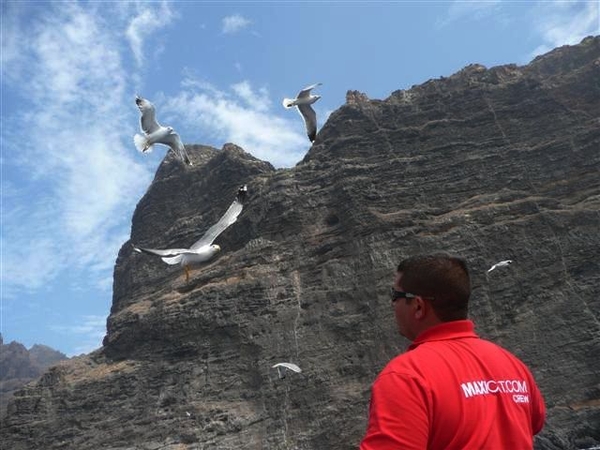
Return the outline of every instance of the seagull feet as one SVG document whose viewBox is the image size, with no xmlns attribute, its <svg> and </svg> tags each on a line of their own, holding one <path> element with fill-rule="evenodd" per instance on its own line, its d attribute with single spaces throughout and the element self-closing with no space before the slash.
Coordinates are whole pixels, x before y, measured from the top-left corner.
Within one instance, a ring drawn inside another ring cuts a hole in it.
<svg viewBox="0 0 600 450">
<path fill-rule="evenodd" d="M 186 277 L 186 282 L 189 282 L 190 275 L 188 274 L 190 273 L 189 266 L 185 265 L 187 266 L 184 266 L 184 269 Z"/>
</svg>

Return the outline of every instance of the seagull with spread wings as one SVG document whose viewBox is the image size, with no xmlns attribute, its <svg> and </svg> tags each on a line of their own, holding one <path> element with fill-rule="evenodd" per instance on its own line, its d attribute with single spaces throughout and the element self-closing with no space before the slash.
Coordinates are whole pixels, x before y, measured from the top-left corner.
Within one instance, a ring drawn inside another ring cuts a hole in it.
<svg viewBox="0 0 600 450">
<path fill-rule="evenodd" d="M 167 146 L 178 155 L 179 159 L 185 163 L 191 166 L 192 164 L 185 148 L 178 133 L 170 126 L 161 126 L 156 119 L 156 114 L 154 105 L 146 99 L 136 96 L 136 103 L 141 113 L 140 123 L 143 134 L 134 134 L 134 143 L 137 149 L 143 153 L 151 151 L 154 144 L 162 144 Z"/>
<path fill-rule="evenodd" d="M 272 368 L 277 368 L 278 374 L 280 379 L 285 377 L 285 372 L 288 370 L 298 373 L 300 373 L 303 371 L 296 364 L 285 362 L 281 362 L 283 363 L 278 363 L 272 366 Z M 282 368 L 284 369 L 282 372 Z"/>
<path fill-rule="evenodd" d="M 188 249 L 177 248 L 161 250 L 145 248 L 134 246 L 134 250 L 140 253 L 145 253 L 159 256 L 166 263 L 170 265 L 179 264 L 184 268 L 186 276 L 186 282 L 189 281 L 189 277 L 190 265 L 208 261 L 214 257 L 222 248 L 218 245 L 213 244 L 214 240 L 226 229 L 235 222 L 242 210 L 247 193 L 247 186 L 244 185 L 239 188 L 235 199 L 220 220 L 206 231 L 203 236 Z"/>
<path fill-rule="evenodd" d="M 514 261 L 510 260 L 504 260 L 495 264 L 489 269 L 487 271 L 488 273 L 496 269 L 496 268 L 505 267 L 509 266 Z"/>
<path fill-rule="evenodd" d="M 318 95 L 310 95 L 311 90 L 323 83 L 316 83 L 301 90 L 295 99 L 284 98 L 283 102 L 283 106 L 288 109 L 295 106 L 304 120 L 308 137 L 311 142 L 314 142 L 317 132 L 317 125 L 316 114 L 314 110 L 310 105 L 314 103 L 322 97 Z"/>
</svg>

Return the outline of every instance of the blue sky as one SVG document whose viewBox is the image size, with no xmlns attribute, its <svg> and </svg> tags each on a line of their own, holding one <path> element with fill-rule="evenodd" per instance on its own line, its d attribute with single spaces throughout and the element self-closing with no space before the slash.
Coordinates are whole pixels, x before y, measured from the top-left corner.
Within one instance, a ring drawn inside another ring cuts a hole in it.
<svg viewBox="0 0 600 450">
<path fill-rule="evenodd" d="M 146 156 L 136 151 L 131 137 L 139 130 L 139 113 L 134 102 L 136 92 L 155 103 L 159 120 L 177 129 L 184 143 L 208 144 L 220 149 L 225 142 L 234 142 L 254 155 L 279 167 L 293 167 L 310 148 L 298 113 L 283 108 L 280 102 L 311 83 L 324 83 L 314 92 L 323 96 L 315 105 L 320 129 L 329 114 L 344 103 L 346 90 L 359 90 L 374 99 L 384 99 L 394 91 L 455 73 L 467 64 L 478 63 L 490 67 L 509 63 L 526 64 L 534 57 L 560 45 L 579 43 L 584 36 L 600 34 L 599 1 L 547 2 L 522 1 L 358 2 L 33 2 L 4 0 L 0 5 L 2 17 L 1 76 L 1 285 L 0 328 L 5 341 L 17 340 L 29 347 L 36 343 L 48 345 L 72 356 L 100 347 L 112 298 L 112 272 L 119 247 L 128 239 L 134 208 L 148 187 L 166 151 L 162 146 Z"/>
</svg>

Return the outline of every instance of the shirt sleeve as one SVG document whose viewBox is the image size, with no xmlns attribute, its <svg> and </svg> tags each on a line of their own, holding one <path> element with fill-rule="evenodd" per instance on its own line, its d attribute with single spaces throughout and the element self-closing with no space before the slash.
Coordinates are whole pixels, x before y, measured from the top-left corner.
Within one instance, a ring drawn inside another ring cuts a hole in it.
<svg viewBox="0 0 600 450">
<path fill-rule="evenodd" d="M 532 424 L 532 430 L 534 435 L 538 434 L 543 428 L 546 416 L 546 410 L 544 400 L 540 391 L 532 376 L 530 376 L 531 394 L 531 404 L 532 418 L 531 416 Z"/>
<path fill-rule="evenodd" d="M 429 437 L 429 415 L 430 393 L 423 381 L 414 375 L 391 372 L 378 376 L 372 388 L 368 425 L 366 435 L 360 445 L 360 450 L 384 450 L 411 449 L 420 450 L 427 448 Z"/>
</svg>

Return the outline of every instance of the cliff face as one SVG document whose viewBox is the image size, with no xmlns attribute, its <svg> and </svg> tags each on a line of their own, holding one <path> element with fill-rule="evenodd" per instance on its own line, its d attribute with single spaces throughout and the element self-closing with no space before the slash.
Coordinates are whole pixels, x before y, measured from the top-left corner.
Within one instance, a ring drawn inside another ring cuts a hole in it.
<svg viewBox="0 0 600 450">
<path fill-rule="evenodd" d="M 249 199 L 238 221 L 216 240 L 223 250 L 213 262 L 194 269 L 187 284 L 181 268 L 132 251 L 130 241 L 122 247 L 115 267 L 113 304 L 103 349 L 50 370 L 39 382 L 20 391 L 9 406 L 9 417 L 0 432 L 4 448 L 151 449 L 355 449 L 365 431 L 370 384 L 386 362 L 408 345 L 397 336 L 387 294 L 395 267 L 401 258 L 420 252 L 445 251 L 465 256 L 470 264 L 474 288 L 470 311 L 480 334 L 512 350 L 531 367 L 546 398 L 549 414 L 546 428 L 536 440 L 536 449 L 582 448 L 600 444 L 599 342 L 600 276 L 598 253 L 600 246 L 600 37 L 586 39 L 579 45 L 557 49 L 525 66 L 469 66 L 452 76 L 396 92 L 385 100 L 369 100 L 363 93 L 349 92 L 346 104 L 332 114 L 304 160 L 293 169 L 277 170 L 229 144 L 221 151 L 197 145 L 188 148 L 195 167 L 185 169 L 168 155 L 132 219 L 131 243 L 159 248 L 190 245 L 226 210 L 240 184 L 248 183 Z M 298 364 L 304 372 L 280 378 L 271 365 L 284 360 Z M 494 262 L 509 258 L 515 261 L 509 268 L 485 273 Z"/>
<path fill-rule="evenodd" d="M 60 361 L 67 359 L 66 355 L 51 348 L 46 346 L 37 344 L 33 346 L 28 350 L 25 346 L 15 341 L 5 344 L 0 333 L 0 417 L 4 416 L 8 402 L 11 398 L 13 393 L 28 383 L 37 378 L 50 366 Z"/>
</svg>

